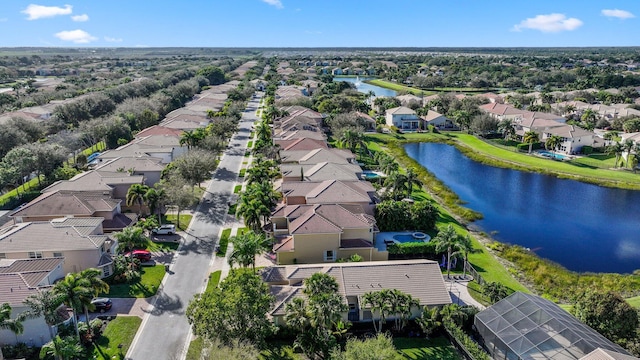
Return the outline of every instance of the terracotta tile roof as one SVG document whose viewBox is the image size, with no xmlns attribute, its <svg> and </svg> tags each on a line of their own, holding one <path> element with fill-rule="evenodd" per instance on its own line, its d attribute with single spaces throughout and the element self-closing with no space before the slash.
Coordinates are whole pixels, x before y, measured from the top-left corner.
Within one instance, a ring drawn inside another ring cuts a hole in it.
<svg viewBox="0 0 640 360">
<path fill-rule="evenodd" d="M 287 197 L 293 197 L 304 196 L 308 204 L 321 204 L 352 203 L 365 202 L 369 203 L 374 201 L 374 197 L 375 190 L 369 182 L 361 181 L 350 181 L 328 180 L 320 182 L 303 182 L 295 181 L 282 183 L 279 190 Z"/>
<path fill-rule="evenodd" d="M 350 163 L 350 161 L 355 160 L 355 155 L 349 150 L 329 148 L 319 148 L 311 150 L 291 151 L 280 151 L 281 162 L 286 163 L 315 164 L 322 162 L 326 162 L 343 164 Z"/>
<path fill-rule="evenodd" d="M 321 181 L 335 179 L 335 180 L 350 181 L 358 181 L 359 179 L 358 174 L 362 173 L 362 169 L 358 165 L 352 164 L 337 164 L 325 162 L 322 163 L 306 165 L 302 164 L 284 164 L 279 166 L 283 177 L 295 177 L 298 182 L 302 174 L 305 181 Z"/>
<path fill-rule="evenodd" d="M 294 244 L 293 237 L 289 236 L 285 236 L 285 237 L 276 238 L 276 241 L 273 246 L 273 252 L 278 251 L 282 252 L 287 251 L 292 251 L 294 248 Z"/>
</svg>

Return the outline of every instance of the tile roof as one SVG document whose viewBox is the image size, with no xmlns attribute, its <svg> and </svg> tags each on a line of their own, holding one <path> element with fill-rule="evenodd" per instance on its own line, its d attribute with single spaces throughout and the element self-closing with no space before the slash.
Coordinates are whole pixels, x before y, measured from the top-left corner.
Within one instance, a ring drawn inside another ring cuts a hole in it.
<svg viewBox="0 0 640 360">
<path fill-rule="evenodd" d="M 281 149 L 286 151 L 293 150 L 314 150 L 319 148 L 323 148 L 327 149 L 329 148 L 325 140 L 321 140 L 306 138 L 297 138 L 299 139 L 274 140 L 274 144 L 279 145 Z"/>
<path fill-rule="evenodd" d="M 339 203 L 372 202 L 375 191 L 371 183 L 363 181 L 351 181 L 327 180 L 320 182 L 303 182 L 297 181 L 287 182 L 283 182 L 280 187 L 280 191 L 287 197 L 293 197 L 304 196 L 309 204 L 331 203 L 332 204 Z"/>
<path fill-rule="evenodd" d="M 289 131 L 281 133 L 278 138 L 274 138 L 274 140 L 291 140 L 304 138 L 308 139 L 312 139 L 322 141 L 326 140 L 326 136 L 323 132 L 319 131 L 301 130 L 296 130 L 292 131 Z"/>
<path fill-rule="evenodd" d="M 164 135 L 181 136 L 183 131 L 179 129 L 170 128 L 159 125 L 155 125 L 142 130 L 135 135 L 136 138 L 139 138 L 151 135 Z"/>
<path fill-rule="evenodd" d="M 110 192 L 113 188 L 113 186 L 120 184 L 139 184 L 143 183 L 144 177 L 139 175 L 130 175 L 127 173 L 102 173 L 93 170 L 79 174 L 68 180 L 58 181 L 42 190 L 43 193 L 64 190 L 80 192 L 85 191 L 101 191 Z"/>
<path fill-rule="evenodd" d="M 322 162 L 339 163 L 341 164 L 350 163 L 350 160 L 355 160 L 355 155 L 350 150 L 329 148 L 319 148 L 311 150 L 285 151 L 280 151 L 280 158 L 283 163 L 287 163 L 314 164 Z"/>
<path fill-rule="evenodd" d="M 359 165 L 351 164 L 337 164 L 325 162 L 315 164 L 286 164 L 280 165 L 280 170 L 284 178 L 293 176 L 300 180 L 300 176 L 303 175 L 305 181 L 321 181 L 335 179 L 335 180 L 352 181 L 356 181 L 360 179 L 357 174 L 363 173 Z"/>
<path fill-rule="evenodd" d="M 122 170 L 126 171 L 132 169 L 137 172 L 154 171 L 162 171 L 167 165 L 163 164 L 161 158 L 153 157 L 144 155 L 142 156 L 130 156 L 113 158 L 99 164 L 94 170 L 105 172 L 124 172 Z"/>
<path fill-rule="evenodd" d="M 10 215 L 12 217 L 61 216 L 92 216 L 98 211 L 112 211 L 117 208 L 121 200 L 111 199 L 109 195 L 104 195 L 100 192 L 76 192 L 65 190 L 59 190 L 45 193 L 41 195 Z"/>
<path fill-rule="evenodd" d="M 407 107 L 401 106 L 399 107 L 388 109 L 386 110 L 386 114 L 401 115 L 415 115 L 416 113 L 415 111 Z"/>
<path fill-rule="evenodd" d="M 295 234 L 332 233 L 342 233 L 343 229 L 365 229 L 375 227 L 376 221 L 372 216 L 362 213 L 355 213 L 341 205 L 335 204 L 317 204 L 315 205 L 290 205 L 277 208 L 272 215 L 272 217 L 286 217 L 289 221 L 289 233 L 293 235 Z"/>
<path fill-rule="evenodd" d="M 60 251 L 83 250 L 94 250 L 100 248 L 109 238 L 105 235 L 92 235 L 101 224 L 103 220 L 102 218 L 62 218 L 49 221 L 45 221 L 21 223 L 0 229 L 0 252 L 6 253 L 10 253 L 34 251 Z"/>
<path fill-rule="evenodd" d="M 318 264 L 298 265 L 274 266 L 280 275 L 283 267 L 287 279 L 305 279 L 318 272 L 333 276 L 339 284 L 339 292 L 344 296 L 355 296 L 360 297 L 368 292 L 386 289 L 397 289 L 405 293 L 409 294 L 423 306 L 429 306 L 442 305 L 451 303 L 451 298 L 445 286 L 443 277 L 437 262 L 429 260 L 412 260 L 382 261 L 370 262 L 334 263 L 319 266 Z M 294 294 L 298 296 L 303 296 L 293 290 L 303 290 L 303 286 L 287 286 L 277 285 L 272 291 L 282 295 L 276 297 L 276 304 L 270 314 L 275 315 L 283 315 L 286 304 L 292 300 Z M 275 270 L 270 268 L 265 268 L 261 272 L 264 281 L 268 281 Z M 280 276 L 277 282 L 282 282 Z"/>
<path fill-rule="evenodd" d="M 13 306 L 19 306 L 29 296 L 39 292 L 39 286 L 49 275 L 54 270 L 64 262 L 64 258 L 46 258 L 38 259 L 0 260 L 0 297 L 2 303 L 7 302 Z"/>
</svg>

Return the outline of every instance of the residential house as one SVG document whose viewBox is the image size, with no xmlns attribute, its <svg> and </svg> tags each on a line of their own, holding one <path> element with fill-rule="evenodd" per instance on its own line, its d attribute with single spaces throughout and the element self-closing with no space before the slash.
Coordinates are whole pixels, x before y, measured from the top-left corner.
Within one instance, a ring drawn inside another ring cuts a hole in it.
<svg viewBox="0 0 640 360">
<path fill-rule="evenodd" d="M 113 262 L 112 255 L 116 253 L 117 241 L 103 234 L 102 218 L 68 218 L 55 219 L 48 221 L 40 221 L 19 223 L 0 229 L 0 259 L 35 259 L 55 257 L 64 257 L 63 274 L 81 271 L 88 268 L 99 268 L 105 278 L 113 273 Z"/>
<path fill-rule="evenodd" d="M 504 103 L 504 98 L 501 96 L 492 92 L 487 92 L 489 93 L 486 93 L 475 95 L 480 98 L 488 99 L 490 103 L 500 103 L 500 104 Z"/>
<path fill-rule="evenodd" d="M 428 110 L 427 114 L 421 117 L 421 118 L 427 126 L 431 125 L 439 129 L 453 129 L 457 127 L 452 120 L 441 114 L 435 111 Z"/>
<path fill-rule="evenodd" d="M 362 207 L 334 204 L 317 204 L 313 205 L 281 205 L 271 216 L 272 232 L 276 239 L 273 249 L 278 264 L 311 263 L 333 262 L 339 259 L 346 259 L 356 253 L 369 261 L 387 260 L 389 254 L 385 251 L 378 251 L 374 245 L 374 234 L 378 232 L 373 215 L 363 213 Z"/>
<path fill-rule="evenodd" d="M 369 115 L 365 113 L 357 111 L 354 113 L 358 121 L 358 123 L 364 127 L 365 131 L 375 131 L 376 129 L 377 124 L 375 119 Z"/>
<path fill-rule="evenodd" d="M 162 172 L 166 166 L 162 158 L 146 156 L 142 156 L 138 157 L 119 157 L 111 159 L 98 159 L 98 165 L 93 169 L 101 174 L 112 173 L 121 173 L 125 172 L 131 175 L 143 176 L 144 178 L 143 183 L 149 186 L 152 186 L 159 182 L 161 177 Z"/>
<path fill-rule="evenodd" d="M 180 137 L 176 136 L 162 135 L 152 135 L 140 138 L 137 138 L 133 141 L 129 143 L 112 150 L 107 150 L 99 155 L 97 159 L 112 159 L 122 157 L 136 157 L 145 156 L 161 158 L 163 163 L 168 164 L 183 154 L 187 152 L 187 146 L 180 145 Z"/>
<path fill-rule="evenodd" d="M 321 128 L 323 124 L 323 118 L 324 118 L 322 114 L 302 106 L 294 105 L 280 109 L 289 114 L 285 116 L 274 121 L 274 127 L 279 127 L 284 124 L 291 120 L 301 117 L 304 120 L 300 120 L 301 122 L 311 124 L 315 124 L 315 128 Z"/>
<path fill-rule="evenodd" d="M 408 294 L 418 301 L 419 306 L 411 308 L 411 319 L 420 316 L 423 308 L 441 306 L 452 303 L 437 262 L 422 260 L 382 261 L 374 262 L 354 262 L 323 264 L 273 266 L 261 270 L 261 275 L 264 281 L 270 285 L 270 289 L 275 298 L 275 304 L 269 315 L 276 325 L 285 325 L 284 320 L 286 305 L 296 298 L 304 297 L 303 288 L 303 281 L 316 273 L 322 273 L 327 274 L 335 278 L 338 284 L 338 292 L 342 297 L 344 302 L 348 307 L 348 311 L 343 314 L 343 321 L 360 322 L 370 322 L 378 319 L 377 314 L 363 301 L 363 297 L 366 293 L 386 289 L 396 289 Z M 395 318 L 391 316 L 389 320 Z"/>
<path fill-rule="evenodd" d="M 106 195 L 110 195 L 113 199 L 117 199 L 126 202 L 126 195 L 131 185 L 144 183 L 144 177 L 140 175 L 131 175 L 126 172 L 118 172 L 114 173 L 110 172 L 101 172 L 93 170 L 81 173 L 68 180 L 62 180 L 56 182 L 41 191 L 44 193 L 53 192 L 63 190 L 77 192 L 100 192 Z"/>
<path fill-rule="evenodd" d="M 280 151 L 280 160 L 282 164 L 287 164 L 291 163 L 296 164 L 316 164 L 324 162 L 339 164 L 356 164 L 356 157 L 350 150 L 331 148 L 318 148 L 312 150 Z"/>
<path fill-rule="evenodd" d="M 302 139 L 300 138 L 317 140 L 322 141 L 326 141 L 327 137 L 324 132 L 320 131 L 315 131 L 302 129 L 298 129 L 293 126 L 290 130 L 278 133 L 276 137 L 274 134 L 273 140 L 276 141 L 281 140 L 285 140 Z"/>
<path fill-rule="evenodd" d="M 11 316 L 13 319 L 30 308 L 23 303 L 29 296 L 37 294 L 42 291 L 49 291 L 54 282 L 64 276 L 63 265 L 64 259 L 60 257 L 54 258 L 30 259 L 0 259 L 0 303 L 8 303 L 12 309 Z M 9 330 L 0 330 L 0 346 L 13 345 L 20 343 L 24 343 L 30 346 L 41 346 L 51 340 L 49 328 L 43 317 L 27 319 L 22 323 L 24 330 L 21 334 L 17 335 Z M 63 319 L 71 319 L 63 305 L 60 309 L 60 314 Z"/>
<path fill-rule="evenodd" d="M 345 204 L 361 206 L 365 213 L 372 215 L 374 214 L 375 205 L 378 201 L 375 189 L 369 182 L 363 181 L 351 181 L 328 180 L 317 182 L 312 181 L 306 182 L 295 181 L 289 182 L 283 182 L 278 189 L 283 194 L 283 203 L 288 205 L 309 204 Z"/>
<path fill-rule="evenodd" d="M 280 147 L 281 150 L 288 151 L 299 151 L 304 150 L 308 151 L 317 149 L 322 148 L 327 149 L 329 148 L 326 142 L 327 141 L 314 139 L 304 138 L 290 138 L 292 139 L 273 140 L 274 144 Z"/>
<path fill-rule="evenodd" d="M 281 164 L 280 167 L 283 182 L 296 181 L 323 181 L 327 180 L 354 181 L 361 179 L 362 174 L 362 170 L 360 166 L 356 164 L 338 164 L 326 162 L 322 162 L 317 164 Z"/>
<path fill-rule="evenodd" d="M 417 115 L 415 111 L 409 108 L 402 106 L 386 110 L 386 122 L 387 126 L 394 126 L 402 130 L 415 130 L 422 129 L 423 120 Z"/>
<path fill-rule="evenodd" d="M 109 194 L 104 194 L 100 192 L 79 192 L 64 190 L 45 193 L 8 215 L 12 218 L 14 224 L 39 221 L 47 221 L 62 217 L 85 218 L 103 218 L 102 227 L 104 232 L 112 232 L 119 231 L 137 221 L 137 215 L 133 213 L 121 213 L 121 200 L 112 199 Z"/>
<path fill-rule="evenodd" d="M 554 135 L 561 137 L 561 142 L 557 150 L 569 154 L 575 154 L 580 153 L 583 147 L 586 146 L 594 147 L 596 143 L 595 139 L 596 137 L 594 133 L 573 125 L 564 125 L 560 126 L 545 128 L 542 132 L 542 141 L 543 141 Z"/>
<path fill-rule="evenodd" d="M 180 129 L 171 128 L 158 125 L 153 126 L 149 127 L 140 131 L 136 133 L 135 138 L 142 138 L 147 136 L 158 135 L 162 135 L 180 137 L 184 131 Z"/>
<path fill-rule="evenodd" d="M 343 70 L 340 68 L 334 68 L 333 70 L 332 68 L 331 74 L 334 75 L 343 75 Z"/>
<path fill-rule="evenodd" d="M 400 101 L 401 105 L 406 107 L 412 103 L 417 104 L 420 106 L 424 105 L 422 103 L 423 98 L 422 97 L 411 94 L 406 94 L 402 95 L 399 95 L 395 97 Z"/>
</svg>

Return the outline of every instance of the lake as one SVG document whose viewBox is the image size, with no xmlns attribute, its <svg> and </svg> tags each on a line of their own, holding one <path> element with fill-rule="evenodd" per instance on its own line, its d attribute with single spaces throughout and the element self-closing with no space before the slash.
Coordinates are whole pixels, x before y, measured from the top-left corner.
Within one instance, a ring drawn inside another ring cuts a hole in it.
<svg viewBox="0 0 640 360">
<path fill-rule="evenodd" d="M 630 273 L 640 268 L 640 191 L 634 191 L 601 187 L 572 180 L 560 179 L 550 176 L 488 166 L 469 159 L 452 146 L 434 143 L 415 143 L 404 146 L 407 154 L 429 170 L 466 202 L 465 206 L 483 214 L 484 219 L 471 223 L 501 242 L 521 245 L 529 248 L 540 256 L 549 259 L 575 271 Z"/>
<path fill-rule="evenodd" d="M 376 97 L 381 96 L 390 97 L 394 97 L 397 95 L 396 91 L 388 89 L 378 86 L 365 83 L 364 81 L 369 80 L 376 79 L 372 77 L 359 77 L 361 78 L 353 77 L 334 77 L 334 81 L 342 81 L 349 82 L 355 84 L 358 91 L 366 94 L 370 91 L 374 92 Z"/>
</svg>

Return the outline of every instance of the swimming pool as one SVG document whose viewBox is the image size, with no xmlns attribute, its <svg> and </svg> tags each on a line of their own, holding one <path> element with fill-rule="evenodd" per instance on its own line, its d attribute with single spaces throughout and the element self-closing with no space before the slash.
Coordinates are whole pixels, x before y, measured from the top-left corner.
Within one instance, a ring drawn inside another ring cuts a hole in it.
<svg viewBox="0 0 640 360">
<path fill-rule="evenodd" d="M 365 180 L 369 180 L 385 177 L 385 174 L 377 171 L 368 170 L 364 170 L 362 174 L 362 176 L 364 179 Z"/>
<path fill-rule="evenodd" d="M 393 235 L 392 238 L 402 243 L 409 242 L 427 242 L 430 240 L 430 236 L 426 234 L 420 233 L 416 233 L 412 234 L 401 234 Z"/>
<path fill-rule="evenodd" d="M 544 150 L 542 151 L 538 151 L 538 154 L 545 157 L 558 159 L 559 160 L 565 160 L 570 158 L 566 156 L 558 153 L 554 153 Z"/>
</svg>

